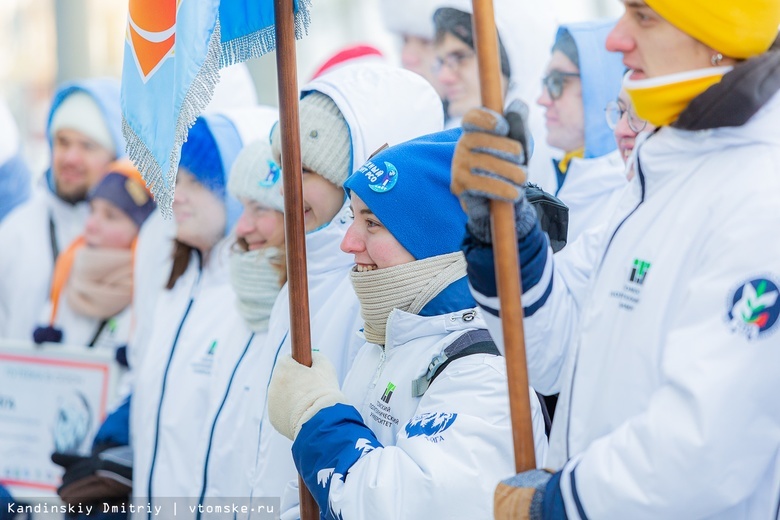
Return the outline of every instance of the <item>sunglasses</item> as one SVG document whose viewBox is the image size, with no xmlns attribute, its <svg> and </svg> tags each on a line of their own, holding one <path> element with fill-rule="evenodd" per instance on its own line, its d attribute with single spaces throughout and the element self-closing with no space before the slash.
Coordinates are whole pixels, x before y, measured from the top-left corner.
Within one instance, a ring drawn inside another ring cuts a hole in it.
<svg viewBox="0 0 780 520">
<path fill-rule="evenodd" d="M 564 86 L 569 78 L 579 78 L 581 74 L 577 73 L 564 72 L 556 70 L 552 70 L 549 74 L 542 79 L 542 84 L 547 90 L 551 99 L 556 100 L 562 96 Z"/>
<path fill-rule="evenodd" d="M 633 111 L 628 108 L 620 101 L 610 101 L 605 109 L 606 119 L 608 125 L 610 129 L 614 130 L 624 115 L 627 115 L 628 123 L 629 128 L 634 132 L 638 133 L 645 129 L 647 125 L 647 121 L 639 118 Z"/>
</svg>

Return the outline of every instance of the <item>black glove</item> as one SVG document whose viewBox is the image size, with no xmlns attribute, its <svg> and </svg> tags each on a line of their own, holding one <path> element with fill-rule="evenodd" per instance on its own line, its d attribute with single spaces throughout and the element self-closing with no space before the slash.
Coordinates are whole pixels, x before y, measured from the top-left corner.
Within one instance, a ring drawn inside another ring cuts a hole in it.
<svg viewBox="0 0 780 520">
<path fill-rule="evenodd" d="M 57 492 L 61 499 L 68 504 L 97 502 L 102 501 L 106 502 L 129 497 L 132 490 L 132 449 L 128 446 L 117 446 L 108 448 L 95 450 L 91 456 L 84 456 L 55 452 L 51 457 L 53 462 L 65 468 L 62 483 Z"/>
</svg>

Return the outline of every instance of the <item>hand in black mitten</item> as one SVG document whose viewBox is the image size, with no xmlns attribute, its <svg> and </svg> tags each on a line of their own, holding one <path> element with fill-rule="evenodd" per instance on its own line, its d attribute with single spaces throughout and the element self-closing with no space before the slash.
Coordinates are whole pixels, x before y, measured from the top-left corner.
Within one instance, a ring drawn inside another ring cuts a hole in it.
<svg viewBox="0 0 780 520">
<path fill-rule="evenodd" d="M 59 496 L 66 503 L 108 501 L 129 496 L 132 489 L 132 449 L 128 446 L 118 446 L 102 449 L 96 449 L 91 456 L 82 456 L 64 453 L 52 453 L 52 461 L 66 469 L 60 486 L 57 491 Z"/>
</svg>

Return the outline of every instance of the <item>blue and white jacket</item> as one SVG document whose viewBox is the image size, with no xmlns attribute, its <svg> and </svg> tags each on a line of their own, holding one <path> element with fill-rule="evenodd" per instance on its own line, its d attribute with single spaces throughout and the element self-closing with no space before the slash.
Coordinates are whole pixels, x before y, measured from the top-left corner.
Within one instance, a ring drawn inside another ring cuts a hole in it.
<svg viewBox="0 0 780 520">
<path fill-rule="evenodd" d="M 53 175 L 50 168 L 30 199 L 13 209 L 0 224 L 0 331 L 0 338 L 15 339 L 29 341 L 38 322 L 41 311 L 47 302 L 56 253 L 52 245 L 62 252 L 83 230 L 89 210 L 87 202 L 71 204 L 60 199 L 55 192 Z M 119 81 L 108 78 L 96 78 L 64 85 L 55 93 L 47 124 L 47 136 L 53 114 L 65 98 L 75 92 L 84 92 L 92 96 L 103 115 L 116 149 L 123 152 L 125 145 L 121 130 Z"/>
<path fill-rule="evenodd" d="M 471 309 L 435 316 L 414 315 L 395 309 L 388 318 L 386 346 L 366 343 L 359 353 L 342 389 L 352 406 L 340 404 L 322 410 L 303 426 L 293 445 L 293 454 L 297 467 L 320 507 L 323 518 L 355 519 L 458 518 L 492 518 L 493 490 L 500 480 L 513 473 L 513 450 L 504 357 L 487 354 L 474 354 L 453 360 L 440 374 L 421 397 L 413 397 L 412 382 L 426 373 L 432 360 L 463 333 L 486 327 L 480 312 Z M 536 396 L 531 392 L 531 398 L 537 465 L 542 466 L 547 449 L 542 413 Z"/>
<path fill-rule="evenodd" d="M 302 97 L 313 90 L 329 96 L 338 107 L 350 130 L 351 165 L 362 165 L 368 157 L 385 144 L 394 145 L 425 134 L 442 130 L 443 120 L 440 99 L 429 83 L 416 74 L 387 64 L 371 62 L 347 65 L 315 79 L 304 87 Z M 351 222 L 347 200 L 327 226 L 307 233 L 306 240 L 310 321 L 312 344 L 334 364 L 340 381 L 346 376 L 363 341 L 357 334 L 363 325 L 358 302 L 349 275 L 355 259 L 341 250 L 340 244 Z M 262 400 L 248 413 L 259 415 L 260 429 L 258 441 L 254 446 L 255 466 L 251 473 L 253 497 L 280 496 L 289 479 L 279 479 L 295 470 L 289 454 L 290 442 L 270 426 L 265 408 L 265 394 L 269 379 L 263 379 L 259 384 Z M 288 286 L 284 285 L 271 312 L 267 343 L 268 364 L 271 368 L 279 355 L 289 355 L 291 348 Z"/>
</svg>

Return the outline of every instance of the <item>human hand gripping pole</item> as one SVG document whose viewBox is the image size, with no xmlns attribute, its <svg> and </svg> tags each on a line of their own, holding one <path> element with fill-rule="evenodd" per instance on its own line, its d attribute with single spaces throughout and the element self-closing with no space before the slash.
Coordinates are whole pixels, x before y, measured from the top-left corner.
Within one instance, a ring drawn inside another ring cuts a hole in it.
<svg viewBox="0 0 780 520">
<path fill-rule="evenodd" d="M 317 352 L 313 352 L 311 368 L 301 364 L 288 355 L 278 361 L 273 373 L 268 391 L 268 410 L 270 422 L 279 433 L 294 441 L 304 424 L 321 410 L 339 403 L 347 403 L 346 397 L 341 393 L 335 369 L 327 357 Z"/>
<path fill-rule="evenodd" d="M 535 468 L 534 442 L 523 329 L 523 309 L 521 301 L 521 286 L 515 211 L 512 201 L 523 195 L 517 187 L 525 181 L 524 171 L 514 178 L 514 189 L 506 191 L 501 183 L 504 162 L 513 163 L 504 153 L 484 153 L 489 150 L 507 152 L 506 148 L 491 144 L 505 136 L 495 135 L 502 119 L 494 117 L 488 118 L 467 114 L 466 122 L 469 126 L 458 144 L 453 162 L 453 191 L 459 195 L 464 193 L 489 200 L 491 218 L 490 239 L 493 245 L 498 292 L 500 302 L 516 472 Z M 503 110 L 503 101 L 497 31 L 492 0 L 472 0 L 474 30 L 483 106 L 497 114 Z M 469 198 L 463 201 L 473 225 L 478 224 L 481 218 L 478 207 L 468 208 Z M 489 124 L 492 119 L 494 132 L 479 132 L 480 138 L 469 137 L 480 126 L 479 121 Z M 491 197 L 491 188 L 496 188 L 507 197 Z M 493 166 L 503 166 L 500 172 L 490 167 L 473 167 L 488 163 Z M 472 154 L 479 154 L 481 160 L 475 162 Z M 519 212 L 520 221 L 525 221 L 524 213 Z M 489 172 L 495 176 L 485 176 L 483 172 Z M 521 154 L 511 154 L 519 159 Z M 518 172 L 510 167 L 510 172 Z M 505 130 L 510 131 L 507 123 Z"/>
<path fill-rule="evenodd" d="M 524 238 L 532 229 L 537 219 L 536 211 L 526 199 L 524 184 L 526 180 L 525 166 L 526 162 L 524 147 L 517 139 L 507 136 L 522 134 L 522 117 L 514 109 L 514 103 L 508 108 L 507 117 L 487 108 L 475 108 L 466 113 L 462 122 L 464 132 L 457 146 L 453 161 L 451 190 L 460 197 L 462 205 L 468 216 L 467 226 L 473 237 L 486 244 L 493 243 L 490 215 L 490 200 L 513 203 L 515 211 L 514 228 L 518 240 Z M 508 122 L 508 118 L 513 119 L 513 125 Z"/>
</svg>

